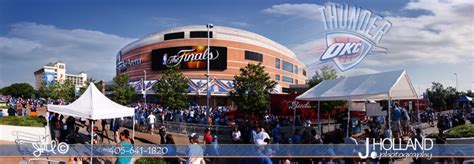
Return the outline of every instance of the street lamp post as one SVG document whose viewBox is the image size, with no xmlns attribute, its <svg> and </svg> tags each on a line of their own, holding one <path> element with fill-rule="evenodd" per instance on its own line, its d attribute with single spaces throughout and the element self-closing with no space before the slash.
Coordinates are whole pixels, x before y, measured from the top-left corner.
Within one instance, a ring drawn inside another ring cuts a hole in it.
<svg viewBox="0 0 474 164">
<path fill-rule="evenodd" d="M 146 70 L 142 71 L 144 72 L 144 77 L 142 89 L 142 93 L 143 95 L 145 108 L 147 108 L 146 97 L 146 90 L 147 92 L 146 87 Z"/>
<path fill-rule="evenodd" d="M 458 75 L 459 74 L 455 73 L 454 74 L 456 78 L 456 90 L 458 90 Z"/>
<path fill-rule="evenodd" d="M 210 109 L 209 105 L 210 97 L 210 87 L 209 85 L 210 79 L 209 75 L 210 77 L 210 29 L 213 28 L 213 24 L 208 24 L 206 25 L 207 31 L 207 72 L 206 76 L 207 78 L 207 90 L 206 103 L 208 112 L 211 112 L 209 111 Z"/>
</svg>

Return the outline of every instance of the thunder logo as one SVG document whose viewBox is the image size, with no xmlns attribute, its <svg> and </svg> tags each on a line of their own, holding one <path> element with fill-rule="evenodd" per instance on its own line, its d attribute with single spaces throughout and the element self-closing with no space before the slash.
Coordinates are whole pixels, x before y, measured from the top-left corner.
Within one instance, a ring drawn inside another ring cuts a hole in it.
<svg viewBox="0 0 474 164">
<path fill-rule="evenodd" d="M 352 6 L 335 4 L 331 3 L 322 8 L 324 26 L 326 30 L 333 31 L 330 33 L 326 34 L 326 44 L 327 48 L 321 56 L 319 61 L 326 62 L 333 61 L 336 66 L 342 71 L 348 70 L 354 67 L 358 64 L 369 54 L 378 51 L 382 53 L 386 53 L 386 49 L 379 47 L 375 47 L 385 34 L 391 28 L 391 24 L 388 20 L 384 20 L 381 16 L 373 14 L 371 11 Z M 372 50 L 376 48 L 379 50 Z"/>
</svg>

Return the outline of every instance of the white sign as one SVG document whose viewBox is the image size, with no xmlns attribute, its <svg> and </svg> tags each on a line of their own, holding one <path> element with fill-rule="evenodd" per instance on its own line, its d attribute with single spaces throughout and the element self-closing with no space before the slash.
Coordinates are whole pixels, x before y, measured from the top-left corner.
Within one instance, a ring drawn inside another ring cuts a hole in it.
<svg viewBox="0 0 474 164">
<path fill-rule="evenodd" d="M 220 53 L 216 50 L 212 51 L 208 53 L 207 47 L 203 53 L 196 52 L 196 49 L 182 50 L 180 51 L 175 55 L 168 56 L 168 54 L 164 54 L 163 59 L 163 65 L 167 65 L 169 67 L 178 65 L 182 62 L 199 61 L 206 61 L 209 57 L 209 60 L 214 60 L 218 58 Z"/>
<path fill-rule="evenodd" d="M 365 111 L 366 107 L 364 102 L 359 103 L 357 102 L 353 102 L 352 101 L 350 110 L 353 111 Z"/>
<path fill-rule="evenodd" d="M 308 109 L 313 108 L 310 104 L 310 102 L 302 103 L 301 103 L 298 101 L 291 101 L 293 102 L 289 102 L 288 105 L 288 109 L 294 110 L 297 109 Z"/>
<path fill-rule="evenodd" d="M 367 116 L 385 116 L 387 115 L 387 111 L 382 111 L 383 106 L 382 108 L 379 103 L 366 103 L 365 105 L 367 110 L 366 113 Z"/>
</svg>

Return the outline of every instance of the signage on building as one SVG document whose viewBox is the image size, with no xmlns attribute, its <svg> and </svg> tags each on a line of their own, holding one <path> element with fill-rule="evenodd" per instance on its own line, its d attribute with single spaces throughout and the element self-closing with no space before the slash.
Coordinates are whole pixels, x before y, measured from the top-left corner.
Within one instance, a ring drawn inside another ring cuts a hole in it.
<svg viewBox="0 0 474 164">
<path fill-rule="evenodd" d="M 43 76 L 44 80 L 43 81 L 45 85 L 51 85 L 55 83 L 56 79 L 56 74 L 53 72 L 44 72 L 44 78 Z"/>
<path fill-rule="evenodd" d="M 123 72 L 124 71 L 129 67 L 141 64 L 142 62 L 141 58 L 133 58 L 135 59 L 130 58 L 126 60 L 123 59 L 121 51 L 117 54 L 117 63 L 116 67 L 119 72 Z"/>
<path fill-rule="evenodd" d="M 359 7 L 332 3 L 322 7 L 322 18 L 325 29 L 330 32 L 326 34 L 326 49 L 320 58 L 321 63 L 332 62 L 342 71 L 347 71 L 359 64 L 368 54 L 382 53 L 386 53 L 386 49 L 381 47 L 377 47 L 382 38 L 390 29 L 392 25 L 391 22 L 385 19 L 381 16 L 374 13 L 369 10 L 363 9 Z"/>
<path fill-rule="evenodd" d="M 292 110 L 301 109 L 311 109 L 316 107 L 312 106 L 311 106 L 309 101 L 308 101 L 304 103 L 303 103 L 299 101 L 290 101 L 292 102 L 288 102 L 288 109 Z"/>
<path fill-rule="evenodd" d="M 152 70 L 164 70 L 170 67 L 178 66 L 182 69 L 207 69 L 207 60 L 209 57 L 210 63 L 210 70 L 225 70 L 227 67 L 227 47 L 222 47 L 210 46 L 209 56 L 207 46 L 184 46 L 182 47 L 175 47 L 159 49 L 156 49 L 151 52 L 152 64 Z"/>
</svg>

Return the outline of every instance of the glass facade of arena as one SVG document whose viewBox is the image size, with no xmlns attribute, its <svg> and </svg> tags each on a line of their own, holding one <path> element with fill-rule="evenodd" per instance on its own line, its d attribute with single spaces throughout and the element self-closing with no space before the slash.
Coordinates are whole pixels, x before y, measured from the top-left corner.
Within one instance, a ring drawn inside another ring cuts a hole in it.
<svg viewBox="0 0 474 164">
<path fill-rule="evenodd" d="M 245 51 L 245 59 L 247 60 L 251 60 L 261 62 L 263 62 L 263 55 L 260 53 L 249 51 Z"/>
</svg>

